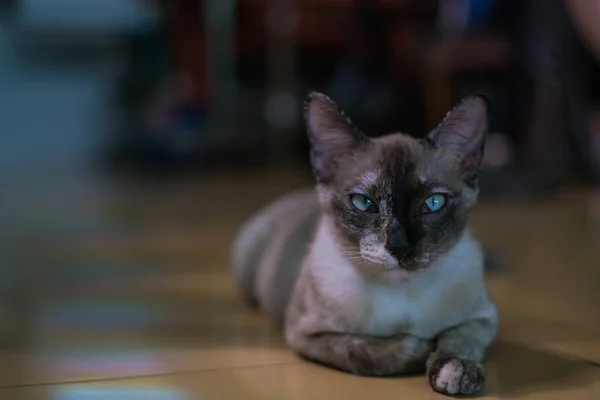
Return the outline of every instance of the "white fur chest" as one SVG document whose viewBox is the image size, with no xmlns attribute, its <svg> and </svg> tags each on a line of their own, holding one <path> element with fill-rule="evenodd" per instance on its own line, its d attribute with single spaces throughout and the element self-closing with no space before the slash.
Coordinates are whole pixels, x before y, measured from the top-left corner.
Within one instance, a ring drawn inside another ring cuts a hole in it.
<svg viewBox="0 0 600 400">
<path fill-rule="evenodd" d="M 408 333 L 425 338 L 433 338 L 441 331 L 457 324 L 469 318 L 476 307 L 478 287 L 476 282 L 472 287 L 468 287 L 466 282 L 461 282 L 460 277 L 446 276 L 443 271 L 436 271 L 438 276 L 434 277 L 430 270 L 402 284 L 371 284 L 364 287 L 362 299 L 364 306 L 359 308 L 364 312 L 355 314 L 347 320 L 358 329 L 360 333 L 386 336 L 401 333 Z"/>
<path fill-rule="evenodd" d="M 348 332 L 381 336 L 408 333 L 424 338 L 433 338 L 441 331 L 465 321 L 479 313 L 486 313 L 488 306 L 493 308 L 488 300 L 482 276 L 482 256 L 478 245 L 469 234 L 465 234 L 456 246 L 445 256 L 424 271 L 401 283 L 372 282 L 366 279 L 350 264 L 330 249 L 325 253 L 320 251 L 320 261 L 329 261 L 325 264 L 314 265 L 313 273 L 319 283 L 320 295 L 326 297 L 329 311 L 336 326 L 329 327 Z"/>
</svg>

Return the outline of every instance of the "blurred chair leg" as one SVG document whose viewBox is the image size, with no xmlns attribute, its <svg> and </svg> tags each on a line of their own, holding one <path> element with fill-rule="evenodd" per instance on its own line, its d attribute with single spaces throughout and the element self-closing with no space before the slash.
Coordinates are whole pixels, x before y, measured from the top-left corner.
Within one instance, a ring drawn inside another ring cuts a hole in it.
<svg viewBox="0 0 600 400">
<path fill-rule="evenodd" d="M 296 97 L 296 55 L 295 46 L 296 28 L 299 18 L 297 0 L 284 0 L 275 2 L 268 2 L 266 13 L 267 33 L 267 72 L 268 78 L 265 108 L 265 115 L 270 127 L 269 145 L 270 149 L 270 157 L 273 162 L 285 162 L 289 157 L 293 142 L 297 111 L 301 106 Z"/>
<path fill-rule="evenodd" d="M 427 125 L 428 129 L 433 129 L 441 120 L 452 105 L 452 77 L 453 71 L 449 67 L 445 59 L 445 55 L 436 48 L 440 47 L 434 45 L 429 56 L 426 61 L 423 85 L 425 90 L 426 112 Z"/>
<path fill-rule="evenodd" d="M 236 142 L 235 137 L 237 130 L 238 84 L 236 77 L 236 31 L 237 27 L 236 14 L 236 0 L 196 0 L 199 4 L 199 18 L 202 22 L 201 38 L 195 51 L 200 54 L 202 77 L 200 90 L 204 93 L 203 98 L 210 98 L 210 131 L 216 133 L 211 135 L 209 146 L 213 149 L 231 148 Z"/>
<path fill-rule="evenodd" d="M 572 47 L 577 44 L 573 41 L 567 16 L 560 0 L 531 0 L 525 22 L 525 68 L 533 82 L 533 100 L 527 116 L 528 122 L 525 127 L 524 155 L 530 168 L 535 172 L 535 181 L 558 182 L 564 178 L 568 170 L 568 156 L 573 154 L 569 151 L 569 138 L 572 128 L 568 115 L 568 88 L 573 77 L 567 73 L 575 61 L 569 57 Z"/>
</svg>

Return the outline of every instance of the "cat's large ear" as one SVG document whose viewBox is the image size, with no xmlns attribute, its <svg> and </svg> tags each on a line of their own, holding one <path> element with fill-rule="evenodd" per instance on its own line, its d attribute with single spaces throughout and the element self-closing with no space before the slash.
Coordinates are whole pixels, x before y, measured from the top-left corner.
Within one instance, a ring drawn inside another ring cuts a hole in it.
<svg viewBox="0 0 600 400">
<path fill-rule="evenodd" d="M 358 130 L 330 98 L 320 93 L 310 92 L 307 97 L 304 107 L 304 115 L 311 147 L 311 163 L 317 179 L 320 183 L 326 183 L 332 179 L 335 174 L 337 159 L 369 140 Z"/>
<path fill-rule="evenodd" d="M 487 132 L 490 109 L 489 101 L 484 96 L 475 95 L 464 98 L 447 114 L 443 120 L 427 137 L 427 141 L 435 148 L 448 153 L 458 160 L 458 164 L 465 177 L 465 181 L 475 185 L 483 160 L 485 140 Z"/>
</svg>

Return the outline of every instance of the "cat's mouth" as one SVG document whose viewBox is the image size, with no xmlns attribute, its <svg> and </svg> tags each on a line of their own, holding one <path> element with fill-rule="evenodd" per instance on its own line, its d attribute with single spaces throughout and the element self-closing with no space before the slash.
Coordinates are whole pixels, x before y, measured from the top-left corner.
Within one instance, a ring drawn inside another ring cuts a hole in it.
<svg viewBox="0 0 600 400">
<path fill-rule="evenodd" d="M 360 260 L 379 269 L 392 270 L 396 270 L 400 269 L 408 271 L 417 271 L 425 268 L 432 262 L 429 253 L 421 253 L 418 248 L 414 248 L 409 252 L 400 256 L 394 255 L 383 246 L 383 244 L 373 238 L 367 237 L 361 239 L 359 248 Z"/>
<path fill-rule="evenodd" d="M 401 263 L 396 259 L 392 257 L 383 259 L 381 258 L 375 258 L 365 254 L 361 254 L 363 260 L 370 264 L 374 264 L 377 266 L 382 267 L 388 270 L 392 270 L 401 267 Z"/>
<path fill-rule="evenodd" d="M 374 257 L 368 254 L 361 254 L 361 258 L 367 263 L 388 271 L 401 270 L 416 272 L 421 270 L 428 266 L 431 262 L 430 256 L 418 256 L 398 258 L 392 256 L 386 257 Z"/>
</svg>

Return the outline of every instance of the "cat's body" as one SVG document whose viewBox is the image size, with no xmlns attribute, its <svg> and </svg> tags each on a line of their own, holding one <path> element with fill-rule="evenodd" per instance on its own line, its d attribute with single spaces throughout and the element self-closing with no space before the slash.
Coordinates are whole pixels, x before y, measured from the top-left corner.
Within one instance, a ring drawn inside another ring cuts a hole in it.
<svg viewBox="0 0 600 400">
<path fill-rule="evenodd" d="M 366 375 L 392 375 L 427 370 L 428 379 L 434 390 L 449 394 L 469 394 L 479 390 L 483 382 L 482 357 L 496 333 L 497 319 L 496 310 L 487 295 L 483 277 L 484 267 L 483 253 L 466 228 L 467 215 L 476 202 L 477 192 L 476 181 L 485 129 L 486 110 L 478 98 L 472 98 L 458 106 L 430 136 L 429 142 L 396 133 L 377 139 L 368 139 L 355 130 L 330 100 L 321 95 L 313 95 L 307 106 L 306 115 L 312 147 L 312 162 L 318 182 L 316 191 L 291 194 L 267 207 L 249 222 L 239 235 L 234 248 L 235 274 L 245 296 L 284 327 L 286 340 L 291 347 L 307 358 L 349 372 Z"/>
<path fill-rule="evenodd" d="M 474 291 L 472 285 L 483 284 L 482 254 L 477 243 L 467 230 L 457 245 L 427 270 L 402 284 L 366 281 L 352 268 L 336 246 L 328 221 L 322 213 L 313 189 L 290 193 L 270 204 L 252 218 L 240 231 L 233 254 L 236 278 L 248 300 L 264 312 L 281 327 L 303 262 L 306 279 L 314 280 L 327 303 L 343 321 L 345 331 L 375 335 L 392 335 L 401 332 L 431 339 L 443 329 L 457 324 L 477 313 L 495 313 L 482 287 Z"/>
<path fill-rule="evenodd" d="M 285 312 L 295 286 L 301 266 L 312 243 L 317 226 L 322 216 L 322 212 L 313 189 L 307 189 L 288 194 L 268 205 L 249 220 L 240 231 L 234 243 L 233 252 L 233 260 L 234 272 L 238 285 L 249 302 L 255 305 L 270 317 L 278 326 L 283 327 Z"/>
</svg>

